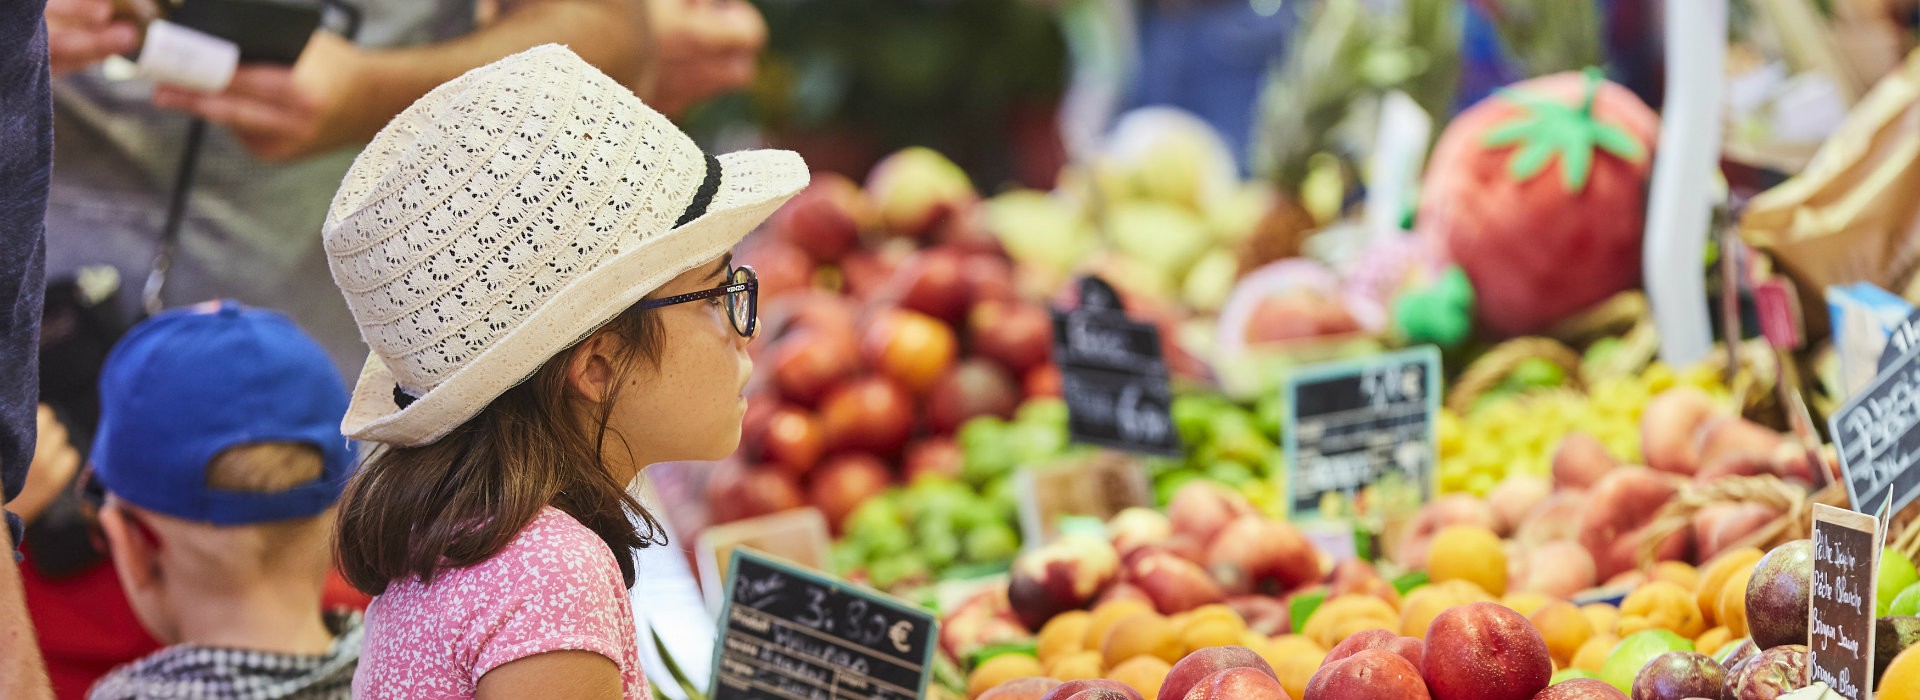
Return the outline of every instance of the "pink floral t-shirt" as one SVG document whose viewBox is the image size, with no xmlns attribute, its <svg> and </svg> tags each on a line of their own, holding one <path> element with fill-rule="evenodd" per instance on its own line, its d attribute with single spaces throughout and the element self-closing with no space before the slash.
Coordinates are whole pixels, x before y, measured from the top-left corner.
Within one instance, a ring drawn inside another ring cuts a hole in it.
<svg viewBox="0 0 1920 700">
<path fill-rule="evenodd" d="M 475 697 L 480 678 L 492 669 L 512 661 L 547 652 L 569 650 L 594 652 L 614 661 L 621 671 L 625 697 L 634 700 L 649 697 L 638 659 L 635 620 L 619 568 L 607 546 L 596 534 L 562 511 L 548 507 L 503 550 L 490 559 L 470 567 L 441 572 L 430 586 L 417 580 L 393 583 L 366 611 L 364 645 L 353 684 L 353 697 L 359 700 L 436 700 Z"/>
</svg>

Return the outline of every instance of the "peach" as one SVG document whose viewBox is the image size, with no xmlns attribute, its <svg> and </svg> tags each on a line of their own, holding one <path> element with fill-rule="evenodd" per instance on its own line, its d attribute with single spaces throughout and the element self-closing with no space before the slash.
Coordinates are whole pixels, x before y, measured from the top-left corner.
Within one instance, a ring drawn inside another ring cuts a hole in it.
<svg viewBox="0 0 1920 700">
<path fill-rule="evenodd" d="M 1243 646 L 1209 647 L 1195 651 L 1173 665 L 1160 688 L 1160 696 L 1164 698 L 1185 698 L 1204 681 L 1217 674 L 1234 669 L 1250 669 L 1273 680 L 1278 688 L 1278 678 L 1267 661 L 1251 649 Z"/>
<path fill-rule="evenodd" d="M 1696 554 L 1703 560 L 1708 560 L 1737 544 L 1749 536 L 1779 519 L 1781 513 L 1769 505 L 1758 503 L 1712 503 L 1703 507 L 1694 516 L 1692 525 L 1696 546 Z"/>
<path fill-rule="evenodd" d="M 1435 700 L 1528 700 L 1547 686 L 1553 671 L 1553 662 L 1546 643 L 1526 618 L 1503 606 L 1491 603 L 1478 603 L 1449 609 L 1434 620 L 1426 638 L 1428 644 L 1422 671 Z"/>
<path fill-rule="evenodd" d="M 1580 541 L 1594 557 L 1598 578 L 1605 579 L 1634 568 L 1638 560 L 1638 545 L 1643 538 L 1630 536 L 1651 520 L 1659 508 L 1675 496 L 1678 489 L 1673 482 L 1653 471 L 1644 469 L 1623 469 L 1609 473 L 1590 491 L 1590 500 L 1581 520 Z"/>
<path fill-rule="evenodd" d="M 1042 700 L 1144 700 L 1138 691 L 1120 682 L 1104 679 L 1069 680 L 1049 692 Z"/>
<path fill-rule="evenodd" d="M 1052 678 L 1040 677 L 1024 677 L 1003 682 L 978 696 L 976 700 L 1042 700 L 1047 692 L 1061 685 L 1061 681 Z"/>
<path fill-rule="evenodd" d="M 1257 513 L 1256 509 L 1242 496 L 1219 484 L 1208 481 L 1197 480 L 1180 487 L 1168 504 L 1167 509 L 1172 531 L 1177 535 L 1186 537 L 1204 547 L 1212 542 L 1216 534 L 1239 517 Z"/>
<path fill-rule="evenodd" d="M 1370 563 L 1362 559 L 1355 558 L 1345 560 L 1335 565 L 1329 579 L 1329 596 L 1334 597 L 1351 594 L 1368 595 L 1381 599 L 1398 608 L 1401 602 L 1401 596 L 1391 583 L 1387 582 Z"/>
<path fill-rule="evenodd" d="M 954 658 L 968 658 L 977 650 L 993 645 L 1024 640 L 1032 634 L 1014 615 L 1010 607 L 1005 589 L 993 588 L 970 599 L 958 606 L 942 620 L 939 632 L 940 647 Z"/>
<path fill-rule="evenodd" d="M 1020 556 L 1013 565 L 1008 590 L 1009 602 L 1021 620 L 1030 629 L 1037 629 L 1060 613 L 1087 606 L 1114 578 L 1119 571 L 1119 559 L 1111 545 L 1101 538 L 1084 535 L 1069 535 L 1055 542 Z"/>
<path fill-rule="evenodd" d="M 1238 518 L 1221 529 L 1207 549 L 1206 566 L 1224 591 L 1233 594 L 1261 593 L 1276 594 L 1318 579 L 1320 575 L 1320 557 L 1315 548 L 1291 525 L 1259 515 L 1251 515 Z"/>
<path fill-rule="evenodd" d="M 1118 601 L 1129 600 L 1144 603 L 1151 607 L 1152 599 L 1140 588 L 1124 581 L 1118 581 L 1108 586 L 1094 601 L 1095 607 Z"/>
<path fill-rule="evenodd" d="M 1122 510 L 1110 520 L 1107 527 L 1111 543 L 1122 558 L 1141 547 L 1151 545 L 1164 545 L 1172 536 L 1172 523 L 1166 515 L 1154 509 L 1141 507 L 1133 507 Z"/>
<path fill-rule="evenodd" d="M 1261 669 L 1243 667 L 1225 670 L 1203 679 L 1183 696 L 1184 700 L 1292 700 L 1284 688 L 1270 672 L 1263 673 Z"/>
<path fill-rule="evenodd" d="M 1525 572 L 1519 581 L 1518 590 L 1569 599 L 1575 595 L 1594 586 L 1598 576 L 1592 555 L 1582 546 L 1572 541 L 1559 541 L 1542 544 L 1525 555 Z"/>
<path fill-rule="evenodd" d="M 1735 416 L 1721 416 L 1706 421 L 1700 428 L 1695 438 L 1699 464 L 1703 466 L 1735 461 L 1756 461 L 1764 464 L 1769 462 L 1775 450 L 1785 438 L 1774 430 Z"/>
<path fill-rule="evenodd" d="M 1602 441 L 1588 433 L 1575 431 L 1565 436 L 1554 453 L 1552 465 L 1553 484 L 1556 490 L 1583 490 L 1589 488 L 1605 475 L 1619 466 Z"/>
<path fill-rule="evenodd" d="M 1527 475 L 1512 475 L 1502 482 L 1489 494 L 1487 499 L 1496 517 L 1496 531 L 1504 536 L 1513 534 L 1532 511 L 1547 500 L 1552 492 L 1552 485 L 1547 478 Z"/>
<path fill-rule="evenodd" d="M 1177 628 L 1168 619 L 1152 613 L 1139 613 L 1118 621 L 1109 631 L 1100 648 L 1100 653 L 1109 668 L 1136 656 L 1147 655 L 1155 656 L 1171 663 L 1178 661 L 1185 650 Z"/>
<path fill-rule="evenodd" d="M 1641 416 L 1642 452 L 1649 467 L 1660 471 L 1691 476 L 1697 471 L 1702 462 L 1696 437 L 1709 421 L 1724 414 L 1724 409 L 1707 393 L 1694 387 L 1679 387 L 1659 394 L 1648 401 Z"/>
<path fill-rule="evenodd" d="M 1402 656 L 1379 649 L 1365 649 L 1349 657 L 1327 662 L 1311 680 L 1304 695 L 1305 700 L 1343 700 L 1349 698 L 1394 698 L 1402 700 L 1418 700 L 1430 698 L 1427 686 L 1419 671 Z"/>
<path fill-rule="evenodd" d="M 1287 607 L 1280 599 L 1269 596 L 1256 596 L 1237 596 L 1227 599 L 1225 604 L 1241 617 L 1249 630 L 1265 636 L 1272 636 L 1290 631 L 1291 621 L 1290 612 Z"/>
<path fill-rule="evenodd" d="M 1425 644 L 1421 639 L 1397 635 L 1389 630 L 1379 629 L 1360 631 L 1344 640 L 1327 653 L 1322 662 L 1327 665 L 1354 655 L 1365 650 L 1376 649 L 1399 655 L 1408 661 L 1414 668 L 1418 668 L 1423 664 L 1425 652 Z"/>
<path fill-rule="evenodd" d="M 1513 540 L 1525 546 L 1537 546 L 1552 542 L 1577 540 L 1579 533 L 1579 522 L 1586 506 L 1587 494 L 1583 491 L 1565 491 L 1556 493 L 1533 509 L 1514 532 Z"/>
<path fill-rule="evenodd" d="M 1628 696 L 1613 686 L 1603 681 L 1588 678 L 1566 680 L 1553 685 L 1533 696 L 1533 700 L 1628 700 Z"/>
<path fill-rule="evenodd" d="M 1126 571 L 1126 580 L 1143 591 L 1163 615 L 1184 612 L 1203 605 L 1223 602 L 1226 596 L 1215 582 L 1199 565 L 1165 551 L 1150 551 L 1131 560 Z"/>
</svg>

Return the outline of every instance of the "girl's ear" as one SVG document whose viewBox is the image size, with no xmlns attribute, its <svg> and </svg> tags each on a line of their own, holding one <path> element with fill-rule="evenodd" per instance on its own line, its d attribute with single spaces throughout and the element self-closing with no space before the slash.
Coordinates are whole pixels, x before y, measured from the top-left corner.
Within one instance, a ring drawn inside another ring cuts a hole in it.
<svg viewBox="0 0 1920 700">
<path fill-rule="evenodd" d="M 565 377 L 567 389 L 574 395 L 591 403 L 599 404 L 611 395 L 615 389 L 613 385 L 618 373 L 614 371 L 616 354 L 619 349 L 619 339 L 610 333 L 601 332 L 594 334 L 576 346 L 568 360 Z"/>
</svg>

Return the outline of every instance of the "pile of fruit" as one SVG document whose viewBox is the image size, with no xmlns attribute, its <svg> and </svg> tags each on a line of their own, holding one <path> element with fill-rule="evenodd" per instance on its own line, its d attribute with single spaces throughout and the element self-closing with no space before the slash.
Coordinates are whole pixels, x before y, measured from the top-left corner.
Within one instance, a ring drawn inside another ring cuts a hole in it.
<svg viewBox="0 0 1920 700">
<path fill-rule="evenodd" d="M 1187 453 L 1178 460 L 1148 460 L 1158 505 L 1170 503 L 1175 493 L 1193 479 L 1206 479 L 1234 488 L 1260 512 L 1277 517 L 1284 512 L 1285 467 L 1284 454 L 1280 446 L 1284 404 L 1277 395 L 1269 395 L 1250 409 L 1216 394 L 1188 393 L 1176 396 L 1169 412 Z"/>
<path fill-rule="evenodd" d="M 1489 528 L 1451 525 L 1434 536 L 1428 581 L 1402 580 L 1404 591 L 1363 561 L 1349 560 L 1332 567 L 1288 525 L 1251 512 L 1228 491 L 1202 482 L 1183 489 L 1167 515 L 1134 509 L 1111 521 L 1106 539 L 1074 534 L 1016 560 L 1011 585 L 976 597 L 944 620 L 940 644 L 957 658 L 974 660 L 965 688 L 968 698 L 1058 700 L 1434 698 L 1440 700 L 1552 700 L 1721 698 L 1771 700 L 1809 685 L 1807 645 L 1812 569 L 1811 540 L 1792 541 L 1767 552 L 1748 547 L 1729 550 L 1699 567 L 1673 560 L 1644 569 L 1616 605 L 1524 590 L 1507 575 L 1503 543 Z M 1920 576 L 1906 557 L 1890 548 L 1882 557 L 1875 669 L 1885 698 L 1913 690 L 1920 671 L 1920 620 L 1903 607 L 1920 604 Z"/>
</svg>

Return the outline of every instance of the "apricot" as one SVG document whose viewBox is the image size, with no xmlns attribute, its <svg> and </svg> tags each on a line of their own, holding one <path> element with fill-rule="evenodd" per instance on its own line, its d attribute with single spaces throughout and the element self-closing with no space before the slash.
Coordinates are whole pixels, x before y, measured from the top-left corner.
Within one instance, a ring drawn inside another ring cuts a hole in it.
<svg viewBox="0 0 1920 700">
<path fill-rule="evenodd" d="M 1125 661 L 1109 670 L 1106 677 L 1111 680 L 1123 683 L 1137 690 L 1145 700 L 1157 700 L 1162 685 L 1171 668 L 1171 664 L 1155 656 L 1141 656 Z"/>
<path fill-rule="evenodd" d="M 1112 626 L 1124 618 L 1141 613 L 1149 613 L 1155 610 L 1149 601 L 1128 598 L 1101 604 L 1093 608 L 1081 645 L 1082 649 L 1100 649 Z"/>
<path fill-rule="evenodd" d="M 1695 649 L 1700 653 L 1710 656 L 1716 655 L 1719 650 L 1727 645 L 1733 638 L 1729 627 L 1720 626 L 1708 630 L 1695 640 Z"/>
<path fill-rule="evenodd" d="M 1752 547 L 1745 547 L 1725 552 L 1706 563 L 1701 572 L 1699 583 L 1695 586 L 1696 602 L 1710 623 L 1726 624 L 1719 616 L 1719 600 L 1728 580 L 1739 570 L 1751 571 L 1764 554 L 1760 549 Z"/>
<path fill-rule="evenodd" d="M 1169 620 L 1153 613 L 1139 613 L 1121 620 L 1112 627 L 1102 644 L 1100 652 L 1108 667 L 1140 655 L 1152 655 L 1172 663 L 1179 660 L 1185 651 L 1177 632 Z"/>
<path fill-rule="evenodd" d="M 1568 667 L 1596 673 L 1600 671 L 1606 660 L 1610 657 L 1613 647 L 1619 643 L 1620 637 L 1610 633 L 1598 633 L 1580 646 L 1570 661 Z"/>
<path fill-rule="evenodd" d="M 1693 566 L 1681 561 L 1663 561 L 1656 564 L 1652 573 L 1652 579 L 1656 581 L 1666 581 L 1676 584 L 1686 590 L 1691 591 L 1697 589 L 1700 581 L 1700 574 Z"/>
<path fill-rule="evenodd" d="M 1355 633 L 1369 629 L 1396 629 L 1400 623 L 1400 615 L 1387 602 L 1369 596 L 1348 595 L 1336 597 L 1323 603 L 1307 620 L 1302 631 L 1308 637 L 1323 648 L 1331 648 Z"/>
<path fill-rule="evenodd" d="M 1248 633 L 1243 624 L 1236 620 L 1205 619 L 1191 622 L 1180 631 L 1183 649 L 1192 650 L 1217 646 L 1241 645 Z"/>
<path fill-rule="evenodd" d="M 1036 639 L 1036 654 L 1043 665 L 1063 655 L 1082 651 L 1086 648 L 1085 639 L 1093 618 L 1092 614 L 1086 611 L 1071 611 L 1057 616 L 1043 625 Z"/>
<path fill-rule="evenodd" d="M 1103 655 L 1099 651 L 1081 651 L 1060 656 L 1047 663 L 1043 663 L 1046 676 L 1065 681 L 1101 678 L 1104 672 Z"/>
<path fill-rule="evenodd" d="M 1596 631 L 1588 617 L 1581 609 L 1566 601 L 1555 601 L 1543 607 L 1530 616 L 1529 620 L 1541 634 L 1554 661 L 1561 667 L 1567 667 L 1581 646 L 1595 635 Z"/>
<path fill-rule="evenodd" d="M 1490 529 L 1472 525 L 1455 525 L 1442 529 L 1435 537 L 1431 545 L 1428 563 L 1428 575 L 1433 581 L 1468 580 L 1495 596 L 1504 595 L 1508 581 L 1507 556 L 1502 542 L 1498 535 Z"/>
<path fill-rule="evenodd" d="M 1424 638 L 1433 619 L 1449 608 L 1470 603 L 1492 601 L 1491 597 L 1474 584 L 1462 580 L 1428 585 L 1413 591 L 1403 601 L 1398 629 L 1401 635 Z"/>
<path fill-rule="evenodd" d="M 1263 659 L 1267 661 L 1290 696 L 1303 697 L 1307 685 L 1322 663 L 1327 651 L 1302 635 L 1285 635 L 1275 639 L 1262 647 L 1254 647 Z"/>
<path fill-rule="evenodd" d="M 1506 595 L 1499 602 L 1503 605 L 1519 613 L 1523 616 L 1531 617 L 1534 613 L 1554 602 L 1556 598 L 1538 593 L 1520 592 Z"/>
<path fill-rule="evenodd" d="M 1728 628 L 1733 638 L 1741 638 L 1749 636 L 1750 632 L 1748 623 L 1746 606 L 1748 585 L 1754 573 L 1752 567 L 1741 567 L 1728 576 L 1716 605 L 1717 617 L 1721 625 Z"/>
<path fill-rule="evenodd" d="M 1582 613 L 1589 619 L 1596 634 L 1610 634 L 1615 632 L 1620 616 L 1618 608 L 1606 603 L 1590 603 L 1580 607 Z"/>
<path fill-rule="evenodd" d="M 1702 613 L 1689 590 L 1673 582 L 1664 580 L 1652 582 L 1635 590 L 1625 598 L 1620 609 L 1621 617 L 1615 632 L 1623 637 L 1649 629 L 1666 629 L 1688 639 L 1700 636 L 1707 628 Z"/>
<path fill-rule="evenodd" d="M 1023 654 L 1009 653 L 994 656 L 988 659 L 975 668 L 969 676 L 967 686 L 967 696 L 976 700 L 987 691 L 1014 679 L 1044 675 L 1042 667 L 1037 658 Z"/>
</svg>

